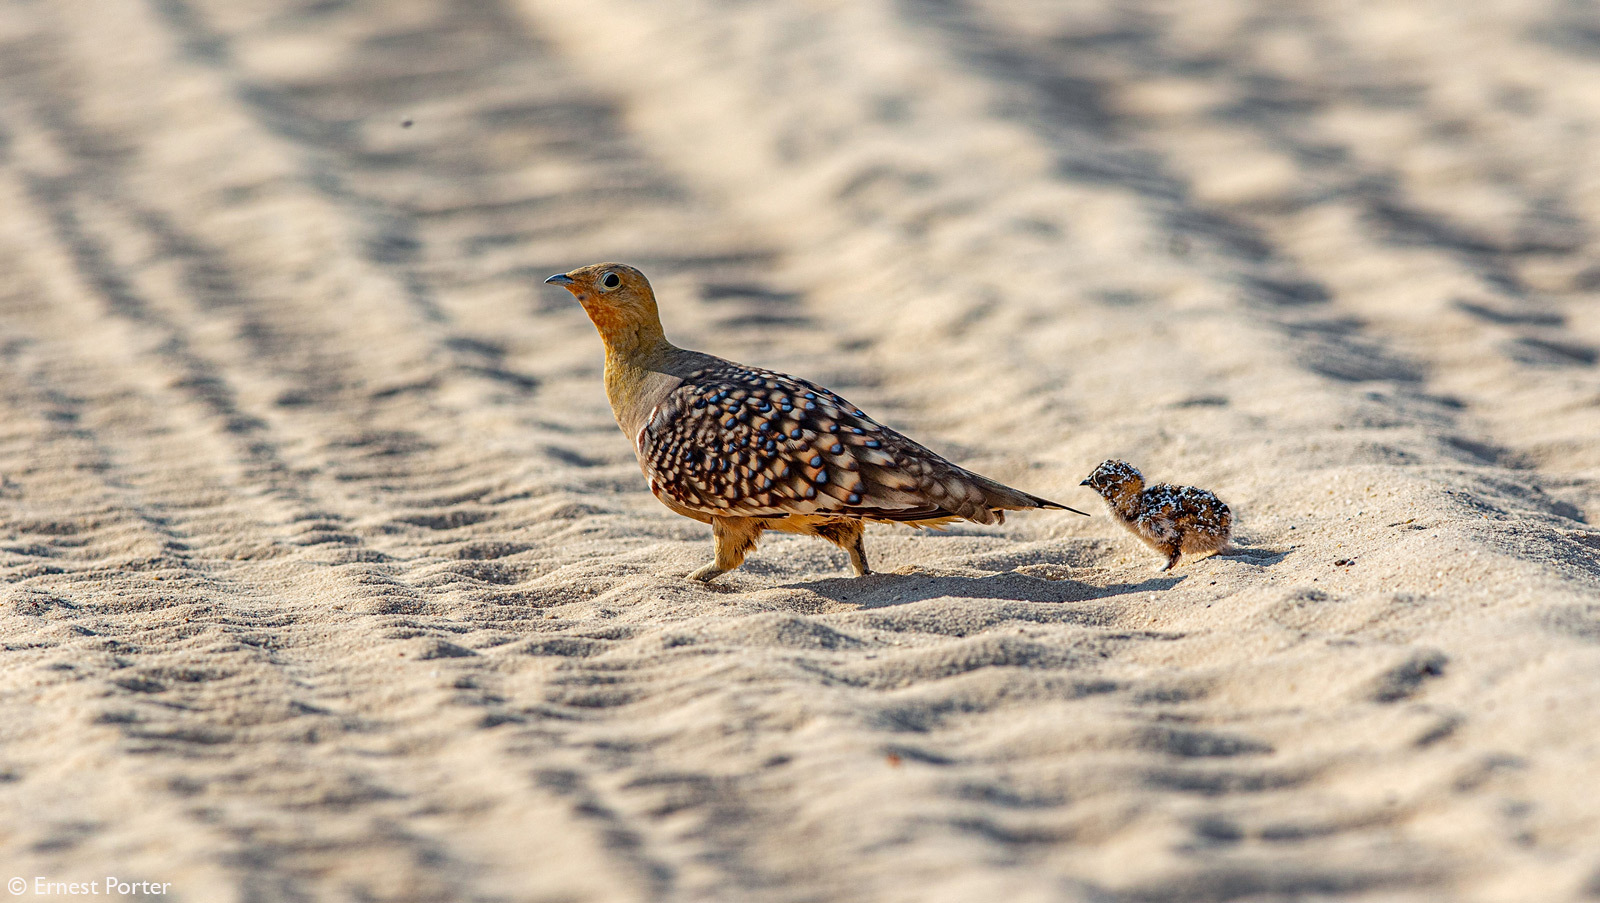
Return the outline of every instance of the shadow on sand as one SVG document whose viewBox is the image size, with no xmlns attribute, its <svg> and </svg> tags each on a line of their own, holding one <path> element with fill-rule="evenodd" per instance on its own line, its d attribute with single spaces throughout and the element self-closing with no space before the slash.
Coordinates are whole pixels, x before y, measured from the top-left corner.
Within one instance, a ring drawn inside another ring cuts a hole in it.
<svg viewBox="0 0 1600 903">
<path fill-rule="evenodd" d="M 1167 590 L 1181 582 L 1182 576 L 1155 576 L 1140 582 L 1101 586 L 1068 579 L 1050 580 L 1013 572 L 978 577 L 914 572 L 909 574 L 876 574 L 853 578 L 834 578 L 789 584 L 784 588 L 808 590 L 833 601 L 867 609 L 900 605 L 940 598 L 958 598 L 1050 603 L 1081 602 L 1130 593 Z"/>
<path fill-rule="evenodd" d="M 1223 560 L 1235 561 L 1243 564 L 1261 567 L 1268 567 L 1281 563 L 1294 549 L 1282 549 L 1247 547 L 1236 544 L 1231 548 L 1212 557 Z"/>
</svg>

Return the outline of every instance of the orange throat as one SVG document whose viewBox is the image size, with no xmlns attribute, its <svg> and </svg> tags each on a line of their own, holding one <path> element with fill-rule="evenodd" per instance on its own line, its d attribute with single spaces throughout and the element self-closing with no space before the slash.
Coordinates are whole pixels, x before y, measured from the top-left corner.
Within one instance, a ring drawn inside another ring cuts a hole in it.
<svg viewBox="0 0 1600 903">
<path fill-rule="evenodd" d="M 583 307 L 599 333 L 609 355 L 630 356 L 652 348 L 663 338 L 659 323 L 646 323 L 612 306 L 590 300 L 582 300 Z"/>
</svg>

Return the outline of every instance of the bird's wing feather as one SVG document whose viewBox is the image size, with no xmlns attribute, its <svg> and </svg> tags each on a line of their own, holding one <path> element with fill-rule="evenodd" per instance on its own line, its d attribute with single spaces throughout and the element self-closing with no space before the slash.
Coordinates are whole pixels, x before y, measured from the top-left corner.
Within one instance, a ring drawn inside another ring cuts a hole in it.
<svg viewBox="0 0 1600 903">
<path fill-rule="evenodd" d="M 907 521 L 960 517 L 989 522 L 995 518 L 973 476 L 900 434 L 878 424 L 842 397 L 813 383 L 778 373 L 720 362 L 693 372 L 651 411 L 636 439 L 641 464 L 655 494 L 687 508 L 713 515 L 750 517 L 821 514 Z"/>
</svg>

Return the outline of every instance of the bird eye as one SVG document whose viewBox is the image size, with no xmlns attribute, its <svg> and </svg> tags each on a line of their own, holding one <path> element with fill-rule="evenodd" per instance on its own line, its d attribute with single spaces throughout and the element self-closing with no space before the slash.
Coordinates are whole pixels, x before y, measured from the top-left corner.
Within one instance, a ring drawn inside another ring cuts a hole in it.
<svg viewBox="0 0 1600 903">
<path fill-rule="evenodd" d="M 601 280 L 602 287 L 609 289 L 616 289 L 620 284 L 620 278 L 615 272 L 604 274 Z"/>
</svg>

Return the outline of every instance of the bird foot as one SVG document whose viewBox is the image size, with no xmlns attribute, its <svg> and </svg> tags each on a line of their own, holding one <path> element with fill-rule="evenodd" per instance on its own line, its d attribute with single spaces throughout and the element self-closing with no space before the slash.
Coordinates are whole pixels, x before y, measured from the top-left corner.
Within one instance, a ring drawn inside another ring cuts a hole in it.
<svg viewBox="0 0 1600 903">
<path fill-rule="evenodd" d="M 687 579 L 700 582 L 708 583 L 723 574 L 725 570 L 718 567 L 713 563 L 701 567 L 687 575 Z"/>
</svg>

